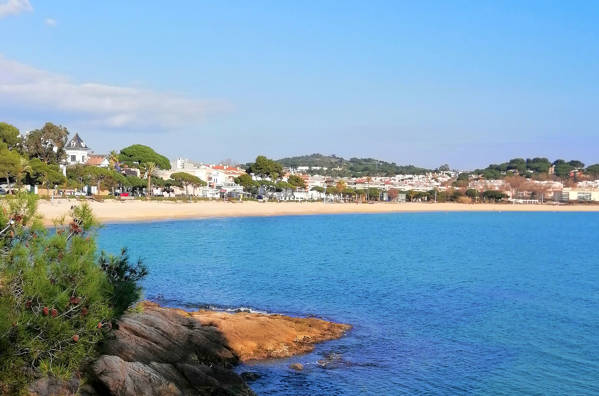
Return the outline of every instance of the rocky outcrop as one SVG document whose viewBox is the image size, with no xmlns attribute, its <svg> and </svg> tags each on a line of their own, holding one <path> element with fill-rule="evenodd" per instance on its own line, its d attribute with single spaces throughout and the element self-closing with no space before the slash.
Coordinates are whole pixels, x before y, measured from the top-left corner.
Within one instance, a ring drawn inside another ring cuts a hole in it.
<svg viewBox="0 0 599 396">
<path fill-rule="evenodd" d="M 228 345 L 234 353 L 242 361 L 283 358 L 305 353 L 312 351 L 317 343 L 342 337 L 352 327 L 349 325 L 330 322 L 315 318 L 297 318 L 281 315 L 240 312 L 232 314 L 224 312 L 200 310 L 196 312 L 186 313 L 204 325 L 216 327 L 226 340 Z"/>
<path fill-rule="evenodd" d="M 120 320 L 111 337 L 103 347 L 103 353 L 89 368 L 88 380 L 79 389 L 80 395 L 114 395 L 123 396 L 146 395 L 164 396 L 205 395 L 254 395 L 241 376 L 231 370 L 241 360 L 247 360 L 286 357 L 312 350 L 315 343 L 340 337 L 351 327 L 313 318 L 293 318 L 280 315 L 268 315 L 252 313 L 228 313 L 208 311 L 187 312 L 179 309 L 165 308 L 153 303 L 145 302 L 140 305 L 139 312 L 128 313 Z M 44 379 L 38 381 L 30 387 L 31 394 L 40 396 L 71 394 L 76 384 Z"/>
</svg>

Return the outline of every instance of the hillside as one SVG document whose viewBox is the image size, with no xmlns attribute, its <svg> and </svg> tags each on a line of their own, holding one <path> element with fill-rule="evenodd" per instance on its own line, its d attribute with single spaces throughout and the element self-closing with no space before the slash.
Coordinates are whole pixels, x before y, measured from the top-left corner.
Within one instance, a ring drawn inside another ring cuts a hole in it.
<svg viewBox="0 0 599 396">
<path fill-rule="evenodd" d="M 311 174 L 321 174 L 335 176 L 351 177 L 372 176 L 392 176 L 398 174 L 423 174 L 430 170 L 409 165 L 404 166 L 371 158 L 352 158 L 348 160 L 334 155 L 311 154 L 313 155 L 308 155 L 284 158 L 277 160 L 282 166 L 296 168 L 301 166 L 313 168 L 306 171 Z"/>
<path fill-rule="evenodd" d="M 488 179 L 501 179 L 507 175 L 516 174 L 527 176 L 534 177 L 552 174 L 561 179 L 566 179 L 575 175 L 579 176 L 579 173 L 583 173 L 593 177 L 599 177 L 599 164 L 591 165 L 585 168 L 585 164 L 578 160 L 573 160 L 567 161 L 559 159 L 552 162 L 548 159 L 543 157 L 536 157 L 531 159 L 515 158 L 500 164 L 492 164 L 484 169 L 477 169 L 472 173 L 481 175 Z"/>
</svg>

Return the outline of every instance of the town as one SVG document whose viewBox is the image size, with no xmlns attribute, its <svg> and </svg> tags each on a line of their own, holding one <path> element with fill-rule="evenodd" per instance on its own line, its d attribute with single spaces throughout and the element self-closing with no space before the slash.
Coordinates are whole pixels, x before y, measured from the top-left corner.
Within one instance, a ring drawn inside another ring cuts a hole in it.
<svg viewBox="0 0 599 396">
<path fill-rule="evenodd" d="M 275 161 L 259 155 L 253 163 L 239 164 L 229 161 L 217 164 L 204 163 L 182 158 L 170 160 L 146 145 L 134 145 L 106 154 L 96 154 L 76 132 L 69 140 L 67 128 L 47 123 L 40 129 L 23 134 L 11 124 L 0 123 L 0 176 L 4 183 L 0 184 L 0 195 L 9 194 L 21 190 L 28 191 L 50 199 L 65 197 L 118 197 L 122 199 L 148 198 L 159 199 L 210 199 L 276 201 L 364 202 L 456 202 L 463 203 L 502 202 L 517 204 L 560 204 L 599 201 L 599 165 L 584 166 L 583 162 L 558 160 L 551 162 L 547 158 L 513 159 L 506 163 L 472 171 L 452 170 L 446 165 L 433 169 L 402 167 L 377 161 L 374 169 L 352 172 L 343 167 L 350 162 L 338 157 L 317 155 Z M 335 163 L 334 167 L 322 166 L 327 160 Z M 314 158 L 319 159 L 318 165 L 314 165 Z"/>
</svg>

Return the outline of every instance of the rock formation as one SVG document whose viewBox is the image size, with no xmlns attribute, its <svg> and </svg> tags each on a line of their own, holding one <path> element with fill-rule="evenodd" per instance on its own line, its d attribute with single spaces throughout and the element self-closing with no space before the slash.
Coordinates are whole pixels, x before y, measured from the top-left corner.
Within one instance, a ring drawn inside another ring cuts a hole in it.
<svg viewBox="0 0 599 396">
<path fill-rule="evenodd" d="M 145 302 L 140 304 L 140 312 L 131 312 L 122 317 L 110 338 L 103 347 L 103 354 L 89 367 L 88 380 L 78 388 L 81 395 L 114 395 L 123 396 L 146 395 L 164 396 L 185 395 L 254 395 L 242 378 L 230 369 L 240 361 L 284 357 L 311 351 L 315 343 L 340 337 L 351 327 L 313 318 L 293 318 L 280 315 L 270 315 L 250 313 L 228 313 L 208 311 L 187 312 L 179 309 L 163 308 L 156 304 Z M 78 384 L 57 381 L 53 379 L 44 378 L 31 385 L 30 394 L 39 396 L 71 394 Z"/>
</svg>

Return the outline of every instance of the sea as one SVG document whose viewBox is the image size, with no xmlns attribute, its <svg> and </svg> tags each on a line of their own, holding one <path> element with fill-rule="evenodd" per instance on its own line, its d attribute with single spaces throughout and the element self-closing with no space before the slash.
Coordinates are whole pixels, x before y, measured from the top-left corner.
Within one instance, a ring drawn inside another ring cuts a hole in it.
<svg viewBox="0 0 599 396">
<path fill-rule="evenodd" d="M 210 308 L 235 311 L 240 309 L 300 316 L 313 316 L 353 325 L 353 329 L 341 339 L 316 345 L 314 352 L 290 358 L 241 365 L 237 370 L 255 372 L 261 377 L 249 384 L 258 395 L 466 395 L 586 395 L 599 394 L 599 213 L 435 212 L 413 213 L 226 218 L 105 225 L 99 232 L 99 248 L 116 253 L 127 246 L 132 258 L 141 257 L 151 272 L 143 284 L 146 298 L 167 305 L 189 309 Z M 288 365 L 298 362 L 304 365 L 304 371 L 291 370 Z"/>
</svg>

